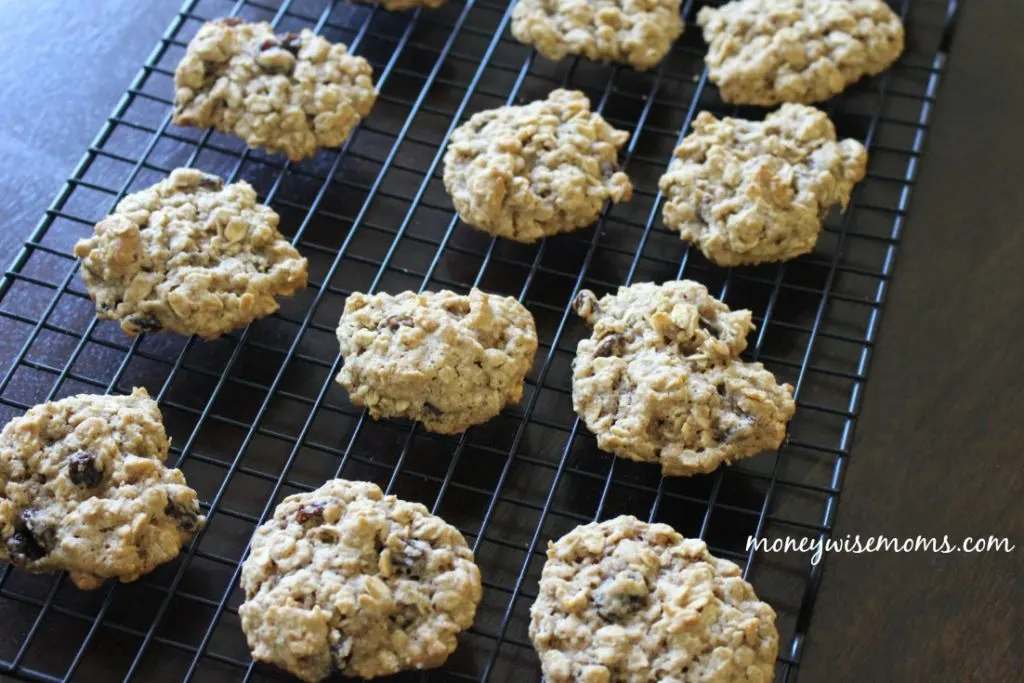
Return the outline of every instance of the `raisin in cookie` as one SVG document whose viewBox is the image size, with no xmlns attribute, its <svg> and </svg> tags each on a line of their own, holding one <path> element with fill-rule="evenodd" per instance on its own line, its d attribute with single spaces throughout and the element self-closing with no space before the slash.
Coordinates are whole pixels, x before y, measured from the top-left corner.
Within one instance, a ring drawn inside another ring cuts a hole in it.
<svg viewBox="0 0 1024 683">
<path fill-rule="evenodd" d="M 497 415 L 507 403 L 517 403 L 522 395 L 525 376 L 532 366 L 537 346 L 536 327 L 531 313 L 514 298 L 488 294 L 474 288 L 467 297 L 450 291 L 368 295 L 356 292 L 349 296 L 337 332 L 344 364 L 337 378 L 355 404 L 368 407 L 372 418 L 404 417 L 422 422 L 429 431 L 450 434 L 464 431 L 471 425 L 482 423 Z"/>
<path fill-rule="evenodd" d="M 753 329 L 750 310 L 732 312 L 699 284 L 685 279 L 659 285 L 641 282 L 599 299 L 591 292 L 583 289 L 572 303 L 575 310 L 593 329 L 591 338 L 580 340 L 573 366 L 573 402 L 575 410 L 595 436 L 599 447 L 618 456 L 642 462 L 659 462 L 665 475 L 688 475 L 710 472 L 722 464 L 779 447 L 794 411 L 793 386 L 778 384 L 774 376 L 759 363 L 742 362 L 738 356 L 746 346 L 746 334 Z"/>
<path fill-rule="evenodd" d="M 811 103 L 827 100 L 863 77 L 876 75 L 890 66 L 904 50 L 904 33 L 901 21 L 883 0 L 735 0 L 719 8 L 705 7 L 697 15 L 709 48 L 705 59 L 711 81 L 717 84 L 722 99 L 728 103 L 770 106 L 784 102 Z"/>
<path fill-rule="evenodd" d="M 377 96 L 368 61 L 350 54 L 344 44 L 333 44 L 309 30 L 277 35 L 269 23 L 246 23 L 235 17 L 205 23 L 194 36 L 175 72 L 175 103 L 173 122 L 177 125 L 210 128 L 239 136 L 249 147 L 284 153 L 293 162 L 313 156 L 318 148 L 338 148 L 357 124 L 369 114 Z"/>
<path fill-rule="evenodd" d="M 867 154 L 863 146 L 852 138 L 838 142 L 834 125 L 823 112 L 805 105 L 786 104 L 760 122 L 729 118 L 718 119 L 703 111 L 694 119 L 693 131 L 677 148 L 667 172 L 660 180 L 660 188 L 667 198 L 663 211 L 664 224 L 698 247 L 708 259 L 721 266 L 727 266 L 787 260 L 814 250 L 825 216 L 836 203 L 845 210 L 853 188 L 866 174 Z"/>
<path fill-rule="evenodd" d="M 257 529 L 240 580 L 246 597 L 238 612 L 254 658 L 273 663 L 306 681 L 319 681 L 334 672 L 367 679 L 404 670 L 439 667 L 456 647 L 456 636 L 471 625 L 482 593 L 479 571 L 461 533 L 420 505 L 384 495 L 375 484 L 334 479 L 315 491 L 289 496 L 276 509 L 272 519 Z"/>
<path fill-rule="evenodd" d="M 81 589 L 97 589 L 108 577 L 129 583 L 178 555 L 181 547 L 204 525 L 196 492 L 187 486 L 181 471 L 164 467 L 169 445 L 159 409 L 144 389 L 136 388 L 130 396 L 78 395 L 34 407 L 5 426 L 0 437 L 0 558 L 33 572 L 68 571 L 72 581 Z"/>
<path fill-rule="evenodd" d="M 626 63 L 641 71 L 652 68 L 663 59 L 684 29 L 680 11 L 680 0 L 518 0 L 513 12 L 511 30 L 514 37 L 522 43 L 534 46 L 541 55 L 555 62 L 569 55 L 580 55 L 594 61 Z"/>
<path fill-rule="evenodd" d="M 177 169 L 165 180 L 147 189 L 127 196 L 117 206 L 115 212 L 96 225 L 94 236 L 77 242 L 73 253 L 82 259 L 82 274 L 101 318 L 117 320 L 125 333 L 135 335 L 165 329 L 212 339 L 278 310 L 275 296 L 288 296 L 306 285 L 306 262 L 277 230 L 278 216 L 271 208 L 257 203 L 256 191 L 244 181 L 225 186 L 221 178 L 192 169 Z"/>
<path fill-rule="evenodd" d="M 658 680 L 679 683 L 771 683 L 779 641 L 774 610 L 758 598 L 736 564 L 712 556 L 702 540 L 684 538 L 666 524 L 647 524 L 628 515 L 604 522 L 580 526 L 549 545 L 536 600 L 531 609 L 530 637 L 540 656 L 544 678 L 550 683 L 650 683 Z"/>
<path fill-rule="evenodd" d="M 444 160 L 444 184 L 464 222 L 487 233 L 525 243 L 590 225 L 597 219 L 606 200 L 619 202 L 631 199 L 632 187 L 627 175 L 618 169 L 617 152 L 628 141 L 629 133 L 612 128 L 599 114 L 590 113 L 590 104 L 584 93 L 558 89 L 542 100 L 521 106 L 508 106 L 477 113 L 453 132 Z"/>
</svg>

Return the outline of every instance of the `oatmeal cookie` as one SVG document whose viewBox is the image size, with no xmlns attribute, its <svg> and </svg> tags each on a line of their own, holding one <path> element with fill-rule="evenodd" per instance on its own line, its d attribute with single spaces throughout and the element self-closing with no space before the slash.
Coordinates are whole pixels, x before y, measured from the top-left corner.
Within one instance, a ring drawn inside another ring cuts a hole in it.
<svg viewBox="0 0 1024 683">
<path fill-rule="evenodd" d="M 444 184 L 464 222 L 490 234 L 526 243 L 548 236 L 588 226 L 597 219 L 606 200 L 614 202 L 629 201 L 633 188 L 627 175 L 619 170 L 617 155 L 629 138 L 629 133 L 612 128 L 599 114 L 591 113 L 589 101 L 581 91 L 554 90 L 547 99 L 520 106 L 508 106 L 477 113 L 453 132 L 444 160 Z"/>
<path fill-rule="evenodd" d="M 683 32 L 683 23 L 680 12 L 680 0 L 518 0 L 513 12 L 511 30 L 514 37 L 522 43 L 534 46 L 541 55 L 555 62 L 569 55 L 580 55 L 594 61 L 626 63 L 641 71 L 654 67 L 665 57 L 674 42 Z"/>
<path fill-rule="evenodd" d="M 774 610 L 758 598 L 736 564 L 711 556 L 704 541 L 684 538 L 666 524 L 647 524 L 628 515 L 604 522 L 579 526 L 549 546 L 536 600 L 531 609 L 530 637 L 540 656 L 544 678 L 549 683 L 650 683 L 657 681 L 680 683 L 771 683 L 779 641 Z"/>
<path fill-rule="evenodd" d="M 813 251 L 824 219 L 836 203 L 845 210 L 854 185 L 866 175 L 867 154 L 862 144 L 850 138 L 838 143 L 835 128 L 824 112 L 805 105 L 786 104 L 760 122 L 729 118 L 717 119 L 707 112 L 701 112 L 693 122 L 693 132 L 681 142 L 667 171 L 658 184 L 666 199 L 662 215 L 666 226 L 679 232 L 682 239 L 695 244 L 714 263 L 725 266 L 787 260 Z"/>
<path fill-rule="evenodd" d="M 731 311 L 698 283 L 685 280 L 662 284 L 644 283 L 620 288 L 617 293 L 598 299 L 590 290 L 582 290 L 572 304 L 576 312 L 594 329 L 591 338 L 580 340 L 573 366 L 573 403 L 576 412 L 595 435 L 600 449 L 631 460 L 660 463 L 665 475 L 688 475 L 710 472 L 720 465 L 779 447 L 795 408 L 792 385 L 780 384 L 761 364 L 739 361 L 747 333 L 753 329 L 750 311 Z"/>
<path fill-rule="evenodd" d="M 290 160 L 296 162 L 314 155 L 318 148 L 334 148 L 342 144 L 353 128 L 369 114 L 377 96 L 370 65 L 365 59 L 349 54 L 345 44 L 334 44 L 306 29 L 298 33 L 276 34 L 269 23 L 247 23 L 232 17 L 205 23 L 194 36 L 175 72 L 175 100 L 173 122 L 177 125 L 211 128 L 240 137 L 249 147 L 284 153 Z"/>
<path fill-rule="evenodd" d="M 356 292 L 349 296 L 337 332 L 344 364 L 337 378 L 355 404 L 368 407 L 372 418 L 400 417 L 421 421 L 428 431 L 449 434 L 465 431 L 469 426 L 487 421 L 498 414 L 506 404 L 520 401 L 526 375 L 532 366 L 537 346 L 536 327 L 531 313 L 514 298 L 497 296 L 473 288 L 467 297 L 449 291 L 368 295 Z"/>
<path fill-rule="evenodd" d="M 456 647 L 456 636 L 471 625 L 482 594 L 480 573 L 461 533 L 420 505 L 384 495 L 375 484 L 334 479 L 315 491 L 289 496 L 275 509 L 273 518 L 257 529 L 240 577 L 245 599 L 238 612 L 254 658 L 274 664 L 307 681 L 316 682 L 335 672 L 351 677 L 372 678 L 404 670 L 439 667 Z"/>
<path fill-rule="evenodd" d="M 96 225 L 94 237 L 78 241 L 73 252 L 82 260 L 82 274 L 101 319 L 118 320 L 124 333 L 135 335 L 167 329 L 182 334 L 197 334 L 209 340 L 278 310 L 275 296 L 289 296 L 306 285 L 306 260 L 277 232 L 278 216 L 271 208 L 257 203 L 256 191 L 244 181 L 225 186 L 221 178 L 192 169 L 177 169 L 166 179 L 149 188 L 125 197 L 117 206 L 115 212 Z"/>
<path fill-rule="evenodd" d="M 735 0 L 721 7 L 704 7 L 698 14 L 698 20 L 710 49 L 705 58 L 711 81 L 717 84 L 723 100 L 730 103 L 771 106 L 784 102 L 807 104 L 827 100 L 865 76 L 873 76 L 887 69 L 903 53 L 904 32 L 901 20 L 883 0 Z"/>
<path fill-rule="evenodd" d="M 0 559 L 33 572 L 67 571 L 74 584 L 85 591 L 96 588 L 111 577 L 127 583 L 173 559 L 204 523 L 196 492 L 187 486 L 182 472 L 164 466 L 169 447 L 160 412 L 145 390 L 137 387 L 130 396 L 78 395 L 34 407 L 5 426 L 0 437 Z"/>
</svg>

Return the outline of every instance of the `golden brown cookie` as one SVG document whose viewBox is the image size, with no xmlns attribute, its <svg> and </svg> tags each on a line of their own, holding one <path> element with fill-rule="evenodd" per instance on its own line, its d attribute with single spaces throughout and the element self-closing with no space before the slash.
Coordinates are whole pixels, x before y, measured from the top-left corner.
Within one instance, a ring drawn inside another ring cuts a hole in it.
<svg viewBox="0 0 1024 683">
<path fill-rule="evenodd" d="M 0 558 L 32 572 L 68 571 L 72 581 L 81 589 L 95 589 L 111 577 L 127 583 L 173 559 L 204 523 L 196 492 L 187 486 L 181 471 L 164 467 L 169 445 L 158 406 L 143 389 L 135 389 L 130 396 L 78 395 L 34 407 L 5 426 L 0 438 Z"/>
<path fill-rule="evenodd" d="M 511 30 L 514 37 L 522 43 L 534 46 L 541 55 L 556 62 L 568 55 L 579 55 L 598 62 L 619 62 L 628 64 L 641 71 L 654 67 L 665 57 L 674 42 L 683 33 L 683 23 L 680 12 L 680 0 L 518 0 L 513 12 Z"/>
<path fill-rule="evenodd" d="M 735 0 L 720 7 L 702 7 L 697 20 L 710 47 L 705 58 L 711 81 L 717 84 L 723 100 L 730 103 L 770 106 L 784 102 L 811 104 L 829 99 L 865 76 L 873 76 L 887 69 L 903 53 L 904 32 L 901 20 L 883 0 Z"/>
<path fill-rule="evenodd" d="M 746 346 L 745 336 L 753 327 L 749 310 L 732 312 L 698 283 L 683 279 L 662 284 L 642 283 L 620 288 L 616 294 L 598 298 L 588 290 L 580 291 L 572 306 L 593 330 L 591 337 L 580 340 L 573 366 L 573 402 L 575 410 L 595 436 L 601 449 L 635 461 L 660 463 L 664 475 L 688 475 L 710 472 L 721 465 L 779 447 L 795 408 L 790 385 L 781 385 L 761 364 L 742 361 L 738 356 Z"/>
<path fill-rule="evenodd" d="M 348 677 L 371 678 L 401 671 L 441 666 L 457 645 L 456 636 L 471 625 L 482 594 L 480 575 L 472 554 L 458 530 L 428 512 L 424 506 L 384 495 L 375 484 L 334 479 L 312 492 L 289 496 L 276 508 L 273 518 L 258 528 L 242 570 L 241 584 L 246 597 L 238 612 L 254 659 L 273 663 L 305 681 L 316 682 L 335 672 Z"/>
<path fill-rule="evenodd" d="M 368 61 L 349 53 L 345 44 L 334 44 L 306 29 L 296 33 L 277 34 L 269 23 L 247 23 L 234 17 L 208 22 L 199 29 L 175 71 L 175 105 L 173 121 L 176 125 L 211 128 L 240 137 L 249 147 L 284 153 L 293 162 L 310 157 L 320 148 L 338 148 L 352 129 L 369 114 L 377 95 Z"/>
<path fill-rule="evenodd" d="M 254 189 L 244 181 L 225 186 L 221 178 L 192 169 L 176 169 L 165 181 L 123 198 L 112 214 L 96 225 L 94 236 L 77 242 L 73 253 L 82 259 L 82 274 L 100 317 L 118 321 L 124 333 L 135 335 L 167 329 L 184 335 L 197 334 L 209 340 L 278 310 L 277 296 L 289 296 L 306 285 L 306 261 L 277 230 L 278 216 L 271 208 L 258 203 Z"/>
<path fill-rule="evenodd" d="M 718 119 L 704 111 L 693 121 L 693 132 L 677 146 L 672 162 L 658 184 L 666 199 L 663 210 L 664 225 L 680 233 L 682 239 L 695 244 L 708 259 L 721 266 L 726 266 L 788 260 L 813 250 L 829 210 L 837 204 L 845 210 L 855 184 L 864 178 L 868 156 L 862 144 L 850 138 L 838 142 L 834 125 L 823 112 L 806 105 L 786 104 L 760 122 L 729 118 Z"/>
<path fill-rule="evenodd" d="M 596 221 L 605 202 L 629 201 L 633 188 L 627 175 L 619 170 L 617 155 L 629 138 L 629 133 L 612 128 L 601 116 L 590 111 L 590 102 L 581 91 L 555 90 L 545 99 L 520 106 L 508 106 L 477 113 L 453 132 L 444 160 L 444 184 L 464 222 L 489 234 L 526 243 L 534 242 L 544 237 L 589 226 Z"/>
<path fill-rule="evenodd" d="M 738 565 L 712 556 L 702 540 L 684 538 L 666 524 L 647 524 L 627 515 L 601 523 L 580 526 L 549 545 L 539 587 L 539 595 L 531 609 L 530 637 L 541 659 L 543 673 L 547 683 L 652 683 L 659 680 L 675 683 L 769 683 L 773 680 L 778 641 L 775 612 L 766 603 L 759 601 L 750 584 L 743 580 Z"/>
<path fill-rule="evenodd" d="M 337 332 L 344 364 L 337 378 L 355 404 L 368 407 L 372 418 L 401 417 L 418 420 L 430 431 L 455 434 L 497 415 L 506 404 L 520 401 L 526 375 L 532 366 L 538 342 L 533 315 L 514 298 L 488 294 L 474 288 L 467 297 L 449 291 L 367 295 L 357 292 L 349 296 Z"/>
</svg>

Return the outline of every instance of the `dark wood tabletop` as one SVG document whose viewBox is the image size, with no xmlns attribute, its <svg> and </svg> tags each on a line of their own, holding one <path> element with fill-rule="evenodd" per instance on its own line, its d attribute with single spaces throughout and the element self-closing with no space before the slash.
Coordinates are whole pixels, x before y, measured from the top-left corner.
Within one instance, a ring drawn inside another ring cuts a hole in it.
<svg viewBox="0 0 1024 683">
<path fill-rule="evenodd" d="M 827 557 L 819 597 L 802 658 L 799 680 L 811 683 L 856 681 L 1001 683 L 1024 680 L 1024 419 L 1024 366 L 1019 355 L 1024 324 L 1024 125 L 1024 80 L 1023 3 L 997 0 L 963 2 L 952 54 L 941 89 L 869 373 L 869 379 L 837 515 L 836 538 L 849 534 L 901 536 L 1008 537 L 1018 548 L 1010 553 L 962 554 L 840 554 Z M 6 221 L 0 233 L 0 254 L 10 254 L 30 232 L 179 6 L 178 0 L 106 0 L 96 3 L 35 0 L 0 4 L 0 65 L 6 98 L 0 110 L 0 145 L 7 169 L 0 181 L 0 208 Z"/>
<path fill-rule="evenodd" d="M 1019 356 L 1024 322 L 1024 194 L 1019 190 L 1024 173 L 1024 79 L 1008 74 L 1024 65 L 1024 44 L 1007 27 L 1024 25 L 1024 3 L 964 2 L 955 41 L 929 137 L 879 335 L 837 514 L 836 538 L 852 533 L 900 536 L 1008 536 L 1018 549 L 1008 554 L 838 554 L 827 559 L 803 665 L 801 681 L 947 681 L 1007 682 L 1024 680 L 1024 458 L 1020 456 L 1024 432 L 1024 364 Z"/>
</svg>

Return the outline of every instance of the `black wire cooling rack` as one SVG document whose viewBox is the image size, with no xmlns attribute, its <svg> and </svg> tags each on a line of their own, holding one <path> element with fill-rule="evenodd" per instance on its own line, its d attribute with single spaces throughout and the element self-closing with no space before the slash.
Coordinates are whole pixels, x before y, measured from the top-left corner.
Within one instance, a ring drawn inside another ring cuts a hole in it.
<svg viewBox="0 0 1024 683">
<path fill-rule="evenodd" d="M 475 623 L 443 669 L 393 678 L 397 681 L 540 681 L 539 667 L 526 633 L 546 542 L 581 524 L 626 513 L 672 524 L 681 534 L 705 538 L 714 553 L 740 563 L 760 596 L 778 611 L 781 636 L 778 681 L 795 681 L 821 572 L 805 554 L 766 554 L 747 549 L 747 537 L 825 537 L 830 532 L 873 342 L 951 35 L 955 1 L 903 0 L 898 7 L 907 28 L 908 48 L 897 66 L 859 84 L 825 106 L 842 137 L 856 137 L 870 149 L 869 169 L 846 215 L 832 215 L 814 253 L 786 264 L 717 269 L 661 226 L 657 181 L 698 110 L 760 118 L 763 110 L 725 107 L 703 69 L 704 47 L 693 21 L 700 3 L 684 2 L 688 29 L 664 63 L 649 74 L 577 60 L 548 63 L 509 35 L 510 6 L 501 0 L 452 0 L 439 10 L 389 14 L 378 7 L 320 0 L 274 2 L 198 0 L 186 3 L 4 278 L 0 290 L 0 423 L 37 403 L 81 392 L 126 392 L 143 385 L 159 400 L 172 441 L 172 456 L 202 498 L 209 526 L 176 560 L 134 583 L 78 592 L 64 576 L 36 576 L 4 566 L 0 574 L 0 671 L 28 681 L 284 681 L 282 674 L 251 662 L 237 616 L 239 566 L 254 528 L 283 496 L 317 487 L 331 476 L 371 480 L 403 498 L 422 502 L 462 530 L 477 555 L 486 591 Z M 657 467 L 622 461 L 601 452 L 573 414 L 569 387 L 575 344 L 586 332 L 567 306 L 580 287 L 609 292 L 622 283 L 682 278 L 701 280 L 733 308 L 750 308 L 758 325 L 747 354 L 796 386 L 798 409 L 784 447 L 704 477 L 661 479 Z M 274 315 L 214 343 L 162 334 L 132 340 L 95 317 L 70 248 L 127 193 L 149 186 L 183 164 L 250 182 L 281 216 L 281 227 L 310 261 L 310 285 Z M 465 292 L 472 285 L 520 298 L 536 317 L 541 344 L 522 404 L 458 437 L 438 437 L 404 421 L 370 421 L 332 380 L 340 364 L 334 330 L 348 292 L 448 288 Z M 555 87 L 581 88 L 610 123 L 633 133 L 622 160 L 636 187 L 633 201 L 607 209 L 595 227 L 527 246 L 489 238 L 459 223 L 439 179 L 441 155 L 453 127 L 478 110 L 542 97 Z M 245 148 L 233 137 L 170 125 L 173 69 L 202 21 L 231 14 L 272 22 L 283 31 L 310 26 L 332 40 L 344 42 L 372 62 L 381 94 L 371 115 L 342 147 L 297 165 Z"/>
</svg>

